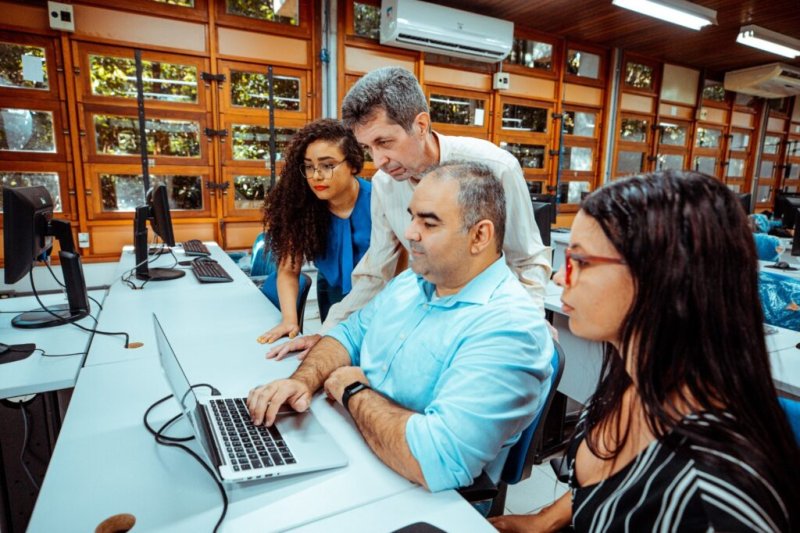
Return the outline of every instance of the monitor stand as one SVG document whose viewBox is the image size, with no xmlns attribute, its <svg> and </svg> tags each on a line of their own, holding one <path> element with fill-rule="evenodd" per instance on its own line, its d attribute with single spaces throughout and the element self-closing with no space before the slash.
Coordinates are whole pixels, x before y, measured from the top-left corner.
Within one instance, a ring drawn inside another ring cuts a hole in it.
<svg viewBox="0 0 800 533">
<path fill-rule="evenodd" d="M 30 356 L 34 352 L 36 348 L 35 344 L 30 344 L 8 345 L 0 343 L 0 364 L 15 362 L 22 360 Z"/>
<path fill-rule="evenodd" d="M 136 272 L 136 279 L 151 281 L 163 281 L 176 279 L 184 276 L 186 271 L 182 270 L 163 268 L 151 267 L 147 269 L 147 273 Z"/>
<path fill-rule="evenodd" d="M 158 255 L 167 254 L 171 252 L 171 248 L 168 246 L 165 245 L 161 246 L 156 246 L 150 247 L 148 251 L 148 255 Z"/>
</svg>

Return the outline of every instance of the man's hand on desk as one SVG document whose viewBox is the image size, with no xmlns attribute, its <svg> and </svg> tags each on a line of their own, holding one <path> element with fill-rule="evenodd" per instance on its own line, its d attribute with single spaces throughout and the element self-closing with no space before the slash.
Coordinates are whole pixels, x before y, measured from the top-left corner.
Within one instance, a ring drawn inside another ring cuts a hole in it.
<svg viewBox="0 0 800 533">
<path fill-rule="evenodd" d="M 307 356 L 311 348 L 317 344 L 321 338 L 319 334 L 314 334 L 296 338 L 273 348 L 267 353 L 266 358 L 271 359 L 281 360 L 287 356 L 292 352 L 299 352 L 296 357 L 301 361 Z"/>
<path fill-rule="evenodd" d="M 328 398 L 342 404 L 342 398 L 345 387 L 357 381 L 369 385 L 369 382 L 361 368 L 353 366 L 346 366 L 337 369 L 328 377 L 323 386 Z"/>
<path fill-rule="evenodd" d="M 294 409 L 299 412 L 304 412 L 309 408 L 312 396 L 312 392 L 304 382 L 294 379 L 284 379 L 275 381 L 252 389 L 248 395 L 247 404 L 253 423 L 257 425 L 263 424 L 269 427 L 273 424 L 282 405 L 287 402 Z"/>
</svg>

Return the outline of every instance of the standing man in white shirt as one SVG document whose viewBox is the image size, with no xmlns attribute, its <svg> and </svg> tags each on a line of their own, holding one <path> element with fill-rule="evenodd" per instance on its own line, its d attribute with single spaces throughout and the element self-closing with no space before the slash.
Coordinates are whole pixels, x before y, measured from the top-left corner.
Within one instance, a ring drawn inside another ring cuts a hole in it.
<svg viewBox="0 0 800 533">
<path fill-rule="evenodd" d="M 372 226 L 369 249 L 353 271 L 351 292 L 340 302 L 332 307 L 321 331 L 322 335 L 368 303 L 397 272 L 398 263 L 408 250 L 409 244 L 403 236 L 410 218 L 408 208 L 413 192 L 426 168 L 453 160 L 476 161 L 487 165 L 502 183 L 507 201 L 506 233 L 503 243 L 503 252 L 508 264 L 544 314 L 545 289 L 551 273 L 549 249 L 543 245 L 534 217 L 528 191 L 519 162 L 508 152 L 485 140 L 466 137 L 446 136 L 433 131 L 427 101 L 421 87 L 412 73 L 400 67 L 385 67 L 369 72 L 354 85 L 343 101 L 342 119 L 346 126 L 352 129 L 359 143 L 368 150 L 378 170 L 373 177 L 371 206 Z M 292 351 L 303 350 L 297 357 L 303 359 L 310 348 L 320 340 L 320 334 L 297 338 L 270 351 L 267 357 L 280 359 Z"/>
</svg>

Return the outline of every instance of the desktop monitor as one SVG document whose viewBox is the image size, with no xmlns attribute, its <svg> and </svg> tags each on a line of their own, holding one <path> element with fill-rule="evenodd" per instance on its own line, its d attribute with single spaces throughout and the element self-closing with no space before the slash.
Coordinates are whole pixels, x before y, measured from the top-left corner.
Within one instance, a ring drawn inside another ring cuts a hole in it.
<svg viewBox="0 0 800 533">
<path fill-rule="evenodd" d="M 557 212 L 556 207 L 556 196 L 549 194 L 531 194 L 530 198 L 532 202 L 548 203 L 551 204 L 552 209 L 550 211 L 551 220 L 551 224 L 555 224 Z"/>
<path fill-rule="evenodd" d="M 545 246 L 550 246 L 551 242 L 552 204 L 548 202 L 532 202 L 534 217 L 540 233 L 542 241 Z"/>
<path fill-rule="evenodd" d="M 746 214 L 751 214 L 751 207 L 752 193 L 739 193 L 738 196 L 739 201 Z"/>
<path fill-rule="evenodd" d="M 793 256 L 800 256 L 800 209 L 796 209 L 794 219 L 794 231 L 792 239 L 791 254 Z"/>
<path fill-rule="evenodd" d="M 800 206 L 800 197 L 785 195 L 781 195 L 779 198 L 781 199 L 780 217 L 783 227 L 787 229 L 795 227 L 795 221 L 797 210 Z M 776 211 L 778 208 L 778 203 L 776 199 Z"/>
<path fill-rule="evenodd" d="M 39 328 L 56 326 L 81 319 L 89 314 L 90 309 L 80 257 L 75 251 L 71 227 L 68 221 L 53 218 L 53 202 L 46 187 L 7 187 L 3 189 L 5 284 L 17 283 L 30 272 L 36 261 L 51 250 L 54 237 L 58 240 L 60 247 L 59 257 L 67 295 L 68 303 L 44 309 L 20 314 L 12 319 L 12 326 L 20 328 Z"/>
<path fill-rule="evenodd" d="M 175 246 L 175 242 L 168 199 L 166 185 L 157 185 L 146 194 L 146 204 L 135 209 L 134 226 L 135 274 L 137 279 L 151 281 L 162 281 L 180 278 L 185 275 L 184 271 L 171 268 L 150 268 L 148 262 L 148 238 L 147 221 L 149 220 L 154 233 L 159 236 L 167 246 Z"/>
</svg>

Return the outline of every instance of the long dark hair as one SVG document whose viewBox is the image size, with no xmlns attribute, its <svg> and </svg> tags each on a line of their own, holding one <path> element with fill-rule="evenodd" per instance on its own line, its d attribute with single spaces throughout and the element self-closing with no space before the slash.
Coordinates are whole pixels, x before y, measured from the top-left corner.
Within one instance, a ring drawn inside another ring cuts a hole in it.
<svg viewBox="0 0 800 533">
<path fill-rule="evenodd" d="M 615 457 L 629 436 L 625 430 L 614 443 L 602 442 L 604 431 L 589 431 L 605 423 L 619 424 L 622 398 L 628 387 L 636 386 L 649 428 L 659 440 L 688 439 L 698 462 L 719 467 L 723 462 L 703 449 L 720 451 L 738 458 L 755 469 L 782 497 L 793 527 L 798 528 L 800 454 L 773 385 L 763 329 L 764 318 L 759 298 L 757 256 L 747 219 L 734 194 L 720 181 L 700 173 L 667 171 L 620 180 L 600 189 L 586 198 L 580 208 L 596 221 L 627 264 L 634 282 L 634 299 L 620 330 L 620 351 L 607 342 L 600 382 L 586 414 L 587 445 L 598 457 Z M 682 423 L 675 414 L 683 411 L 682 404 L 717 416 L 721 423 L 708 426 Z M 752 478 L 731 472 L 746 489 L 762 493 L 766 489 Z M 628 357 L 635 357 L 635 385 L 625 371 Z M 771 516 L 784 516 L 787 512 L 776 503 Z M 771 494 L 761 501 L 774 502 Z"/>
<path fill-rule="evenodd" d="M 323 119 L 311 122 L 296 133 L 286 151 L 284 167 L 279 180 L 265 199 L 263 226 L 270 236 L 270 247 L 279 263 L 287 257 L 290 261 L 310 261 L 325 252 L 327 245 L 327 236 L 331 216 L 326 202 L 318 199 L 310 189 L 302 172 L 306 150 L 311 143 L 322 140 L 337 143 L 351 169 L 356 173 L 361 171 L 364 159 L 363 152 L 351 131 L 343 126 L 341 122 L 331 119 Z"/>
</svg>

